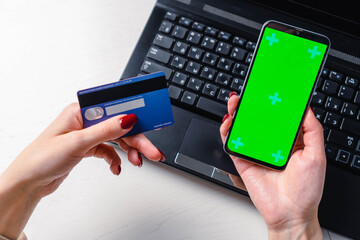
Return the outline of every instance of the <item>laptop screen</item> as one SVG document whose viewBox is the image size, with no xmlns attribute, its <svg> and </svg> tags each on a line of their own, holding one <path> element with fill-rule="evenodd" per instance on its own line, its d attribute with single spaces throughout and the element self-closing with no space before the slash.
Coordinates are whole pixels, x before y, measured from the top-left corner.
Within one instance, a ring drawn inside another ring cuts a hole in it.
<svg viewBox="0 0 360 240">
<path fill-rule="evenodd" d="M 274 0 L 270 1 L 262 0 L 253 0 L 262 5 L 279 10 L 292 15 L 295 15 L 301 18 L 308 19 L 317 23 L 328 27 L 351 35 L 360 38 L 360 15 L 358 11 L 358 2 L 350 0 L 332 1 L 301 0 Z"/>
</svg>

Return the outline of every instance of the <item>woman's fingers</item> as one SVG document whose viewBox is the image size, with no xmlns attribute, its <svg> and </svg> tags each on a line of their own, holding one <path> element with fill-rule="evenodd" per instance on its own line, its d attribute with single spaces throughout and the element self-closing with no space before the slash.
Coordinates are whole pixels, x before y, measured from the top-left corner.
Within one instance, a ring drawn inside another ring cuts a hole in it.
<svg viewBox="0 0 360 240">
<path fill-rule="evenodd" d="M 224 116 L 222 125 L 221 125 L 220 129 L 220 133 L 222 140 L 223 144 L 224 143 L 226 136 L 229 130 L 232 123 L 234 113 L 238 103 L 239 99 L 239 97 L 238 96 L 234 94 L 232 96 L 230 93 L 230 97 L 228 101 L 228 114 Z"/>
<path fill-rule="evenodd" d="M 305 146 L 314 146 L 312 147 L 324 146 L 323 131 L 323 129 L 320 123 L 315 116 L 311 108 L 310 107 L 305 117 L 303 124 L 303 138 Z"/>
<path fill-rule="evenodd" d="M 77 137 L 81 139 L 76 139 L 80 146 L 76 146 L 81 150 L 86 151 L 97 145 L 107 141 L 112 141 L 110 140 L 116 139 L 124 135 L 130 131 L 135 123 L 137 122 L 137 118 L 135 114 L 130 114 L 128 115 L 122 115 L 114 117 L 102 122 L 82 130 L 75 132 L 79 135 Z"/>
<path fill-rule="evenodd" d="M 303 133 L 303 137 L 304 149 L 303 154 L 306 154 L 311 159 L 318 160 L 322 159 L 326 159 L 325 157 L 324 144 L 323 129 L 320 123 L 315 116 L 310 107 L 309 109 L 304 120 L 303 127 L 302 125 Z"/>
<path fill-rule="evenodd" d="M 128 159 L 134 166 L 136 166 L 141 167 L 143 163 L 143 160 L 141 155 L 137 150 L 133 148 L 129 148 L 128 153 L 127 151 Z"/>
<path fill-rule="evenodd" d="M 115 175 L 119 175 L 121 171 L 121 160 L 120 158 L 113 147 L 109 145 L 105 144 L 100 144 L 90 150 L 86 155 L 87 156 L 93 156 L 95 157 L 104 159 L 110 166 L 110 168 L 111 172 Z"/>
<path fill-rule="evenodd" d="M 164 161 L 165 159 L 165 155 L 157 148 L 152 144 L 150 140 L 145 137 L 146 136 L 142 134 L 139 134 L 132 136 L 120 139 L 130 147 L 135 149 L 139 152 L 140 152 L 147 158 L 151 160 L 158 161 Z M 117 139 L 116 142 L 118 142 Z"/>
<path fill-rule="evenodd" d="M 229 115 L 225 120 L 220 127 L 220 135 L 223 143 L 224 143 L 228 132 L 231 126 L 233 118 Z"/>
<path fill-rule="evenodd" d="M 144 155 L 144 156 L 152 160 L 158 161 L 162 161 L 165 160 L 165 156 L 163 156 L 163 153 L 158 149 L 142 134 L 138 134 L 133 136 L 125 138 L 120 139 L 116 139 L 111 142 L 113 142 L 118 144 L 120 148 L 128 154 L 128 158 L 129 160 L 133 165 L 141 167 L 143 163 L 143 161 L 142 157 L 140 153 L 141 151 Z M 129 145 L 132 144 L 131 146 Z M 150 148 L 152 149 L 147 149 Z"/>
<path fill-rule="evenodd" d="M 229 98 L 227 106 L 228 106 L 228 113 L 231 115 L 229 116 L 233 116 L 239 101 L 239 96 L 235 95 L 230 95 L 230 98 Z"/>
</svg>

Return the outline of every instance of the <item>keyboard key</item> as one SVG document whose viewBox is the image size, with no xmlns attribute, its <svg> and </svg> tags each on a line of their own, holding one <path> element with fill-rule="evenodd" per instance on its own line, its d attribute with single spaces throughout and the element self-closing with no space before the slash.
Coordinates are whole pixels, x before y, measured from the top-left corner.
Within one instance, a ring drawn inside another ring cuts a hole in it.
<svg viewBox="0 0 360 240">
<path fill-rule="evenodd" d="M 348 134 L 344 132 L 332 129 L 331 129 L 328 136 L 327 140 L 332 143 L 345 147 L 350 149 L 354 149 L 355 147 L 355 140 L 354 136 Z"/>
<path fill-rule="evenodd" d="M 228 41 L 230 39 L 231 35 L 231 34 L 226 32 L 220 31 L 218 35 L 218 38 L 222 40 Z"/>
<path fill-rule="evenodd" d="M 163 21 L 160 26 L 159 31 L 161 32 L 168 33 L 166 34 L 170 33 L 171 30 L 173 26 L 173 24 L 167 21 Z"/>
<path fill-rule="evenodd" d="M 200 77 L 210 80 L 214 80 L 213 79 L 216 73 L 216 70 L 206 66 L 205 67 L 204 66 L 200 75 Z"/>
<path fill-rule="evenodd" d="M 178 100 L 182 91 L 182 89 L 178 87 L 171 85 L 170 85 L 168 89 L 170 98 L 177 100 Z"/>
<path fill-rule="evenodd" d="M 218 30 L 219 29 L 213 28 L 208 26 L 207 28 L 206 26 L 205 33 L 213 36 L 215 36 L 217 34 Z"/>
<path fill-rule="evenodd" d="M 202 62 L 207 64 L 210 65 L 214 66 L 219 56 L 213 53 L 207 52 L 206 52 L 202 61 Z"/>
<path fill-rule="evenodd" d="M 202 32 L 205 27 L 205 25 L 201 23 L 197 22 L 194 22 L 192 26 L 192 28 L 196 30 Z"/>
<path fill-rule="evenodd" d="M 168 49 L 170 49 L 174 41 L 175 40 L 171 38 L 161 34 L 157 34 L 153 42 L 153 44 L 154 44 L 161 47 Z"/>
<path fill-rule="evenodd" d="M 354 103 L 359 104 L 360 104 L 360 91 L 357 91 L 354 99 Z"/>
<path fill-rule="evenodd" d="M 145 60 L 141 68 L 141 71 L 143 71 L 147 73 L 152 73 L 160 71 L 163 71 L 165 74 L 166 79 L 169 80 L 173 71 L 171 69 L 161 65 L 148 60 Z"/>
<path fill-rule="evenodd" d="M 177 41 L 174 46 L 173 49 L 173 51 L 177 53 L 182 54 L 184 55 L 187 51 L 188 47 L 189 49 L 189 44 L 179 41 Z"/>
<path fill-rule="evenodd" d="M 345 84 L 351 87 L 356 88 L 358 86 L 359 82 L 359 80 L 355 78 L 348 76 L 347 75 L 345 82 Z"/>
<path fill-rule="evenodd" d="M 329 69 L 325 68 L 323 68 L 323 70 L 321 74 L 322 77 L 327 77 L 329 73 Z"/>
<path fill-rule="evenodd" d="M 244 46 L 246 41 L 244 38 L 241 38 L 237 36 L 235 36 L 232 43 L 237 45 L 240 46 Z"/>
<path fill-rule="evenodd" d="M 339 82 L 342 80 L 343 74 L 333 71 L 330 71 L 329 78 L 332 80 Z"/>
<path fill-rule="evenodd" d="M 153 47 L 151 47 L 147 55 L 147 57 L 148 57 L 155 60 L 159 61 L 166 64 L 168 63 L 171 56 L 171 54 L 163 50 Z"/>
<path fill-rule="evenodd" d="M 226 71 L 230 71 L 231 67 L 232 67 L 233 61 L 229 59 L 225 58 L 221 57 L 223 58 L 220 58 L 217 66 L 218 68 Z"/>
<path fill-rule="evenodd" d="M 353 96 L 354 93 L 354 89 L 350 87 L 343 85 L 341 85 L 340 88 L 339 93 L 338 91 L 338 96 L 346 100 L 351 100 Z"/>
<path fill-rule="evenodd" d="M 338 152 L 336 159 L 336 161 L 337 161 L 347 164 L 349 160 L 350 156 L 350 153 L 348 151 L 342 150 L 340 149 Z"/>
<path fill-rule="evenodd" d="M 329 95 L 333 95 L 337 93 L 339 86 L 339 84 L 333 81 L 327 80 L 326 79 L 322 88 L 322 91 L 327 94 Z"/>
<path fill-rule="evenodd" d="M 333 97 L 328 97 L 326 102 L 325 104 L 325 108 L 331 110 L 336 111 L 340 111 L 341 106 L 342 102 L 340 99 Z"/>
<path fill-rule="evenodd" d="M 203 81 L 193 77 L 191 77 L 187 86 L 188 88 L 193 90 L 196 91 L 200 91 L 201 88 L 203 84 Z"/>
<path fill-rule="evenodd" d="M 173 77 L 172 80 L 172 82 L 178 84 L 182 86 L 185 85 L 186 82 L 188 78 L 188 75 L 184 74 L 180 72 L 176 72 Z"/>
<path fill-rule="evenodd" d="M 199 48 L 195 47 L 191 47 L 189 51 L 188 56 L 189 57 L 196 60 L 200 60 L 202 56 L 203 52 L 204 51 Z"/>
<path fill-rule="evenodd" d="M 184 38 L 188 30 L 185 28 L 177 25 L 177 27 L 176 25 L 172 33 L 172 36 L 182 39 Z"/>
<path fill-rule="evenodd" d="M 220 72 L 219 72 L 216 78 L 215 82 L 220 84 L 226 86 L 230 83 L 231 76 L 227 74 Z"/>
<path fill-rule="evenodd" d="M 192 20 L 188 18 L 182 17 L 179 19 L 179 24 L 185 26 L 190 26 L 192 22 Z"/>
<path fill-rule="evenodd" d="M 214 49 L 215 45 L 217 41 L 216 39 L 206 36 L 203 39 L 202 43 L 201 44 L 202 47 L 206 48 L 211 50 Z"/>
<path fill-rule="evenodd" d="M 325 149 L 326 157 L 329 159 L 335 159 L 336 157 L 337 149 L 334 145 L 330 144 L 326 144 Z"/>
<path fill-rule="evenodd" d="M 236 75 L 240 76 L 244 78 L 246 75 L 248 68 L 249 67 L 245 65 L 240 63 L 235 63 L 232 73 Z"/>
<path fill-rule="evenodd" d="M 167 12 L 165 15 L 165 18 L 169 20 L 174 21 L 176 20 L 177 16 L 175 13 L 171 12 Z"/>
<path fill-rule="evenodd" d="M 232 46 L 230 44 L 223 42 L 219 42 L 216 48 L 216 52 L 224 55 L 228 55 Z"/>
<path fill-rule="evenodd" d="M 181 102 L 184 103 L 189 104 L 187 105 L 192 105 L 194 104 L 197 97 L 197 95 L 188 91 L 185 91 L 182 98 L 181 97 Z"/>
<path fill-rule="evenodd" d="M 324 123 L 329 125 L 332 126 L 339 126 L 341 118 L 341 116 L 337 114 L 329 112 L 328 111 L 325 117 Z"/>
<path fill-rule="evenodd" d="M 351 166 L 356 168 L 359 169 L 360 169 L 360 156 L 358 155 L 354 155 L 351 165 Z"/>
<path fill-rule="evenodd" d="M 360 152 L 360 141 L 359 139 L 356 149 L 357 152 Z"/>
<path fill-rule="evenodd" d="M 253 56 L 253 52 L 249 52 L 245 60 L 245 63 L 249 65 L 252 60 Z"/>
<path fill-rule="evenodd" d="M 175 67 L 179 69 L 183 69 L 185 65 L 186 61 L 186 59 L 179 56 L 175 55 L 171 63 L 171 66 Z"/>
<path fill-rule="evenodd" d="M 327 138 L 328 134 L 330 130 L 328 126 L 324 125 L 323 126 L 323 134 L 325 141 Z"/>
<path fill-rule="evenodd" d="M 185 70 L 188 72 L 193 74 L 196 75 L 199 73 L 201 66 L 201 65 L 192 61 L 189 61 Z"/>
<path fill-rule="evenodd" d="M 317 107 L 313 107 L 314 113 L 316 118 L 321 122 L 323 122 L 325 115 L 326 111 L 324 109 Z"/>
<path fill-rule="evenodd" d="M 220 118 L 224 118 L 223 117 L 227 112 L 227 108 L 226 104 L 222 104 L 212 100 L 205 97 L 200 97 L 196 107 L 202 110 L 216 115 Z"/>
<path fill-rule="evenodd" d="M 316 89 L 317 91 L 320 90 L 323 84 L 324 80 L 322 77 L 319 77 L 319 78 L 316 84 Z"/>
<path fill-rule="evenodd" d="M 217 86 L 209 83 L 205 83 L 202 93 L 203 93 L 211 97 L 215 97 L 217 92 L 218 88 Z"/>
<path fill-rule="evenodd" d="M 229 90 L 225 89 L 220 89 L 219 93 L 217 97 L 217 99 L 221 100 L 222 101 L 227 102 L 229 99 L 229 95 L 231 92 Z"/>
<path fill-rule="evenodd" d="M 254 42 L 248 41 L 246 45 L 246 49 L 253 51 L 255 50 L 256 46 L 256 42 Z"/>
<path fill-rule="evenodd" d="M 242 88 L 244 84 L 244 80 L 243 80 L 239 78 L 233 78 L 230 88 L 238 92 L 241 92 Z"/>
<path fill-rule="evenodd" d="M 320 92 L 314 92 L 311 103 L 315 105 L 322 106 L 323 106 L 326 99 L 326 95 Z"/>
<path fill-rule="evenodd" d="M 230 56 L 235 59 L 239 61 L 243 61 L 247 52 L 246 50 L 236 47 L 234 47 L 232 51 Z"/>
<path fill-rule="evenodd" d="M 194 31 L 190 31 L 186 40 L 189 42 L 194 43 L 192 44 L 197 44 L 199 43 L 202 36 L 202 34 Z"/>
<path fill-rule="evenodd" d="M 345 102 L 343 105 L 342 109 L 341 110 L 341 114 L 346 115 L 344 116 L 355 117 L 356 115 L 356 113 L 358 109 L 358 106 L 357 105 Z"/>
<path fill-rule="evenodd" d="M 348 132 L 357 136 L 360 136 L 360 122 L 358 121 L 347 118 L 344 118 L 341 124 L 340 129 L 344 131 Z"/>
</svg>

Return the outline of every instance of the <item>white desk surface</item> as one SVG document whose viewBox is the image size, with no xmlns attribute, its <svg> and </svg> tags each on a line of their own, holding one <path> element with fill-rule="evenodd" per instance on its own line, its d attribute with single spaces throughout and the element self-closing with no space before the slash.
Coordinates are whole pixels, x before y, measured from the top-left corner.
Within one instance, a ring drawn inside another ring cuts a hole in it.
<svg viewBox="0 0 360 240">
<path fill-rule="evenodd" d="M 118 80 L 131 54 L 156 0 L 90 0 L 86 1 L 36 0 L 2 0 L 0 5 L 0 148 L 2 156 L 0 162 L 0 174 L 12 161 L 69 103 L 77 101 L 76 94 L 78 90 Z M 122 159 L 122 171 L 120 177 L 112 175 L 105 161 L 93 158 L 84 159 L 73 171 L 56 192 L 41 201 L 30 220 L 25 230 L 29 240 L 58 239 L 267 239 L 266 227 L 261 216 L 247 198 L 177 170 L 146 160 L 142 168 L 135 167 L 130 164 L 123 153 L 119 152 Z M 330 239 L 328 233 L 324 231 L 326 239 Z"/>
</svg>

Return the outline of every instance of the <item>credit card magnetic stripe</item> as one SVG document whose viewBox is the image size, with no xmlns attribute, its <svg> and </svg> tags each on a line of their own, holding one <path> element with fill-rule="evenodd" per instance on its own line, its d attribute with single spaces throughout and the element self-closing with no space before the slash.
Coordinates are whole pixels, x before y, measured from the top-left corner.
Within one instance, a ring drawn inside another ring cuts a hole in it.
<svg viewBox="0 0 360 240">
<path fill-rule="evenodd" d="M 81 108 L 92 106 L 98 104 L 132 96 L 167 88 L 166 83 L 163 79 L 165 73 L 159 72 L 156 73 L 135 78 L 134 82 L 129 82 L 134 79 L 123 80 L 115 83 L 108 84 L 93 88 L 82 90 L 78 92 L 78 97 Z M 144 81 L 148 79 L 151 79 L 151 81 Z"/>
</svg>

